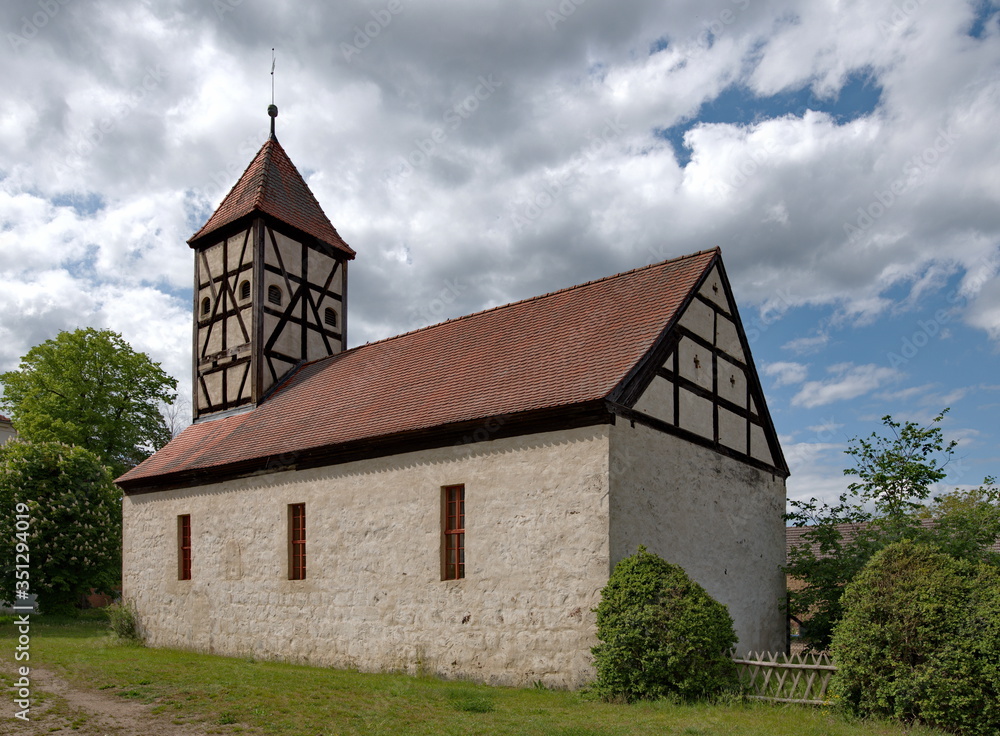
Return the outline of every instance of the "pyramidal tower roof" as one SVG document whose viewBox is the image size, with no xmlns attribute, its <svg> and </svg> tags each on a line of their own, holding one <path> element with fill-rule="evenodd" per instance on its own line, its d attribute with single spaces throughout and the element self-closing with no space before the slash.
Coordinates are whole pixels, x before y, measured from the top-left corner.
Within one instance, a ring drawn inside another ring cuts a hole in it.
<svg viewBox="0 0 1000 736">
<path fill-rule="evenodd" d="M 190 247 L 197 247 L 212 233 L 254 212 L 265 213 L 317 239 L 353 259 L 356 253 L 340 236 L 274 134 L 272 117 L 272 132 L 242 175 L 203 227 L 188 240 Z"/>
</svg>

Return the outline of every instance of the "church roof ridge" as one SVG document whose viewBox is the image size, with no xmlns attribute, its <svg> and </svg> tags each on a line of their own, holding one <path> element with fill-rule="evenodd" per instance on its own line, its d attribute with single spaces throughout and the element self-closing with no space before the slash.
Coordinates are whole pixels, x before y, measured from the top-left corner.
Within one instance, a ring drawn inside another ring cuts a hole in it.
<svg viewBox="0 0 1000 736">
<path fill-rule="evenodd" d="M 410 330 L 394 335 L 365 343 L 354 347 L 339 354 L 350 352 L 366 346 L 380 344 L 421 332 L 469 319 L 497 311 L 536 301 L 622 277 L 646 270 L 697 257 L 712 253 L 720 253 L 721 249 L 717 245 L 715 248 L 705 249 L 692 253 L 648 264 L 614 274 L 533 296 L 498 305 Z M 309 363 L 310 364 L 338 357 L 335 355 L 323 357 Z"/>
</svg>

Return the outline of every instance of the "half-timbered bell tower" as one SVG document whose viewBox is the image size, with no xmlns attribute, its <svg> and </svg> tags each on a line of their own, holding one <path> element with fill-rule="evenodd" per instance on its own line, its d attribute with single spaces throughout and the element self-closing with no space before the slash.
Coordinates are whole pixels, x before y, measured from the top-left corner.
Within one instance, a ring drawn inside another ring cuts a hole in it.
<svg viewBox="0 0 1000 736">
<path fill-rule="evenodd" d="M 275 136 L 276 106 L 270 105 L 271 133 L 248 167 L 205 225 L 187 242 L 195 252 L 194 303 L 194 421 L 254 406 L 286 375 L 300 363 L 338 353 L 346 348 L 347 306 L 347 263 L 356 255 L 337 232 Z"/>
</svg>

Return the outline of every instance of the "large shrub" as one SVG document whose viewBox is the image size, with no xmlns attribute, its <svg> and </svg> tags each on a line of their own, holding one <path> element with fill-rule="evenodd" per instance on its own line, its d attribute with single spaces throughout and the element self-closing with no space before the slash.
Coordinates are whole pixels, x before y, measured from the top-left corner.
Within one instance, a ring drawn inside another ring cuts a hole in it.
<svg viewBox="0 0 1000 736">
<path fill-rule="evenodd" d="M 0 528 L 5 531 L 0 537 L 0 599 L 13 601 L 19 592 L 37 593 L 40 610 L 45 613 L 74 613 L 74 603 L 92 587 L 108 591 L 119 584 L 121 567 L 121 515 L 120 494 L 113 483 L 109 471 L 97 456 L 85 449 L 54 442 L 31 443 L 15 439 L 0 447 Z"/>
<path fill-rule="evenodd" d="M 597 635 L 602 643 L 592 649 L 598 676 L 594 688 L 603 699 L 629 702 L 639 699 L 653 699 L 673 694 L 689 699 L 710 695 L 736 685 L 735 667 L 727 653 L 737 642 L 732 621 L 725 606 L 711 598 L 701 586 L 689 578 L 681 567 L 671 564 L 640 546 L 637 553 L 620 561 L 614 569 L 597 608 Z"/>
<path fill-rule="evenodd" d="M 904 540 L 879 551 L 843 593 L 844 616 L 833 632 L 833 654 L 839 668 L 831 691 L 842 698 L 848 709 L 860 715 L 893 718 L 907 722 L 916 721 L 961 734 L 982 735 L 1000 733 L 998 661 L 1000 657 L 1000 577 L 992 566 L 954 558 L 927 545 Z"/>
</svg>

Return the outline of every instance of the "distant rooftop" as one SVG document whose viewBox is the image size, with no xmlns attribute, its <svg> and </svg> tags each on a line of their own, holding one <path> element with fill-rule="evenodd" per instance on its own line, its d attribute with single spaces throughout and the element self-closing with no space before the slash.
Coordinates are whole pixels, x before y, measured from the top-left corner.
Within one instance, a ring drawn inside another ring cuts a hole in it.
<svg viewBox="0 0 1000 736">
<path fill-rule="evenodd" d="M 786 562 L 792 549 L 807 543 L 803 535 L 817 527 L 810 526 L 794 527 L 786 527 Z M 841 524 L 836 526 L 840 532 L 843 540 L 848 542 L 852 541 L 859 531 L 867 526 L 867 524 Z M 934 526 L 935 521 L 931 519 L 921 520 L 922 527 Z M 1000 538 L 991 547 L 992 551 L 1000 553 Z M 818 555 L 821 559 L 827 555 Z"/>
</svg>

